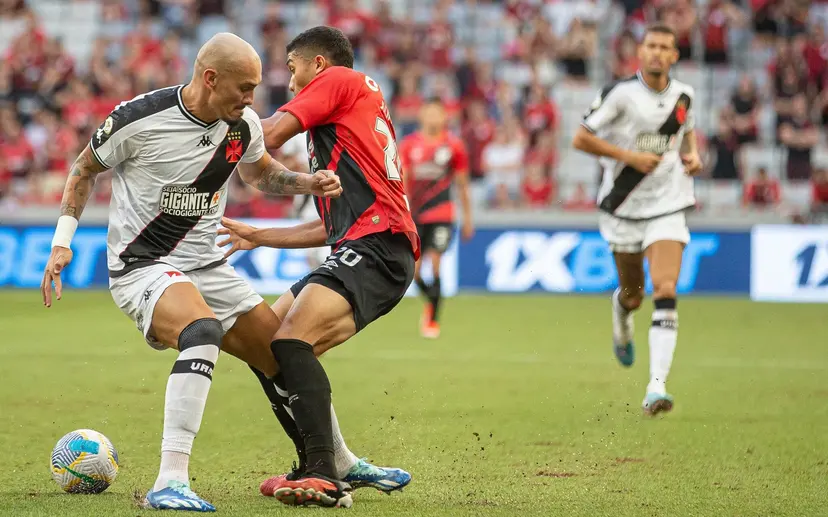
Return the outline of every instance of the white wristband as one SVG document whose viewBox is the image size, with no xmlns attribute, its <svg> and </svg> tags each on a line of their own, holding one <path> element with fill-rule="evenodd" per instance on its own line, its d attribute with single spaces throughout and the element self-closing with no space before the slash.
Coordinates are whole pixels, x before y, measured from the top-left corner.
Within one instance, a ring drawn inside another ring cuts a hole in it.
<svg viewBox="0 0 828 517">
<path fill-rule="evenodd" d="M 58 246 L 66 248 L 70 248 L 70 245 L 78 225 L 78 220 L 72 216 L 66 215 L 61 215 L 58 220 L 54 236 L 52 242 L 52 247 Z"/>
</svg>

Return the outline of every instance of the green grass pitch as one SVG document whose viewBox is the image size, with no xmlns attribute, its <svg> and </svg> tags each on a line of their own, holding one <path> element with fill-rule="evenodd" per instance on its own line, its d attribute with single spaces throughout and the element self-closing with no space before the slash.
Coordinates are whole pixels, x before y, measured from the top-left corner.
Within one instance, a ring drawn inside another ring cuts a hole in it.
<svg viewBox="0 0 828 517">
<path fill-rule="evenodd" d="M 828 515 L 828 344 L 825 306 L 757 304 L 738 299 L 689 297 L 681 300 L 679 341 L 669 386 L 677 407 L 663 418 L 644 419 L 639 408 L 648 376 L 647 332 L 650 306 L 637 315 L 638 362 L 629 370 L 617 365 L 611 351 L 608 296 L 462 296 L 445 303 L 442 339 L 426 342 L 417 336 L 420 303 L 412 299 L 325 358 L 341 425 L 352 450 L 376 462 L 405 467 L 415 479 L 405 492 L 388 497 L 372 490 L 359 490 L 349 515 L 458 516 L 797 516 Z M 134 498 L 150 486 L 157 472 L 165 385 L 174 354 L 152 351 L 106 292 L 69 292 L 49 311 L 40 304 L 37 291 L 0 291 L 0 458 L 0 516 L 125 516 L 152 515 L 136 506 Z M 232 357 L 222 356 L 217 366 L 213 386 L 191 464 L 194 488 L 227 516 L 290 515 L 307 510 L 288 508 L 257 493 L 262 478 L 288 469 L 294 454 L 249 369 Z M 75 428 L 92 428 L 107 434 L 121 454 L 121 472 L 111 489 L 99 496 L 64 495 L 49 477 L 49 452 L 59 437 Z"/>
</svg>

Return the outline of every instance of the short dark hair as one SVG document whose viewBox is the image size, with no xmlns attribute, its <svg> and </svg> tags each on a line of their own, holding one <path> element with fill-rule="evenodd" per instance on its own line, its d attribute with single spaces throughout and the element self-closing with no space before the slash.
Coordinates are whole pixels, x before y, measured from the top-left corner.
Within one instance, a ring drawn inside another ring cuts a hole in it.
<svg viewBox="0 0 828 517">
<path fill-rule="evenodd" d="M 673 28 L 666 24 L 661 23 L 657 23 L 648 26 L 645 31 L 645 35 L 652 33 L 660 34 L 664 34 L 672 36 L 674 44 L 674 48 L 678 46 L 678 40 L 676 32 Z"/>
<path fill-rule="evenodd" d="M 424 105 L 436 105 L 440 107 L 444 107 L 444 103 L 442 98 L 438 96 L 433 96 L 429 97 L 425 100 Z"/>
<path fill-rule="evenodd" d="M 317 55 L 323 56 L 336 66 L 344 66 L 348 68 L 353 68 L 354 60 L 354 53 L 352 45 L 345 34 L 338 29 L 327 26 L 317 26 L 300 33 L 286 47 L 286 54 L 293 52 L 310 57 Z"/>
</svg>

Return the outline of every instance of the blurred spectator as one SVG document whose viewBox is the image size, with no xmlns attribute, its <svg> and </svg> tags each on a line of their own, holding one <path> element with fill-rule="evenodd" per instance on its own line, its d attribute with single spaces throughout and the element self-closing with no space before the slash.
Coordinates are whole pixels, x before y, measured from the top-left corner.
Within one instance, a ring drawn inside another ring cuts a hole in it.
<svg viewBox="0 0 828 517">
<path fill-rule="evenodd" d="M 775 179 L 769 177 L 766 167 L 761 167 L 757 170 L 756 177 L 746 184 L 744 191 L 743 204 L 748 207 L 760 207 L 758 208 L 772 207 L 778 205 L 780 201 L 780 189 L 779 182 Z"/>
<path fill-rule="evenodd" d="M 697 21 L 696 9 L 691 0 L 675 0 L 668 3 L 663 3 L 661 10 L 661 20 L 668 25 L 671 26 L 676 33 L 678 41 L 679 61 L 691 60 L 692 56 L 692 43 Z"/>
<path fill-rule="evenodd" d="M 482 160 L 485 173 L 485 178 L 490 187 L 496 187 L 503 185 L 507 188 L 512 197 L 516 197 L 522 182 L 523 161 L 526 149 L 525 139 L 514 116 L 506 118 L 503 124 L 499 125 L 495 131 L 494 138 L 490 144 L 483 151 Z"/>
<path fill-rule="evenodd" d="M 394 97 L 393 106 L 394 123 L 397 130 L 399 140 L 416 130 L 419 111 L 423 103 L 423 99 L 419 91 L 417 77 L 413 71 L 404 71 L 401 77 L 399 90 Z"/>
<path fill-rule="evenodd" d="M 707 6 L 706 17 L 704 21 L 704 63 L 719 65 L 728 63 L 730 59 L 730 28 L 743 24 L 743 14 L 740 8 L 731 0 L 710 0 Z"/>
<path fill-rule="evenodd" d="M 523 115 L 522 119 L 524 127 L 528 130 L 529 136 L 529 145 L 534 147 L 540 133 L 547 131 L 556 132 L 558 127 L 558 110 L 555 104 L 550 98 L 545 88 L 536 82 L 528 89 L 523 109 Z"/>
<path fill-rule="evenodd" d="M 811 205 L 810 210 L 812 214 L 818 214 L 822 216 L 828 215 L 828 169 L 824 168 L 820 168 L 816 170 L 812 179 Z"/>
<path fill-rule="evenodd" d="M 538 134 L 535 144 L 527 153 L 525 160 L 527 163 L 532 162 L 539 164 L 542 168 L 545 174 L 551 178 L 554 178 L 555 168 L 556 168 L 558 155 L 557 148 L 557 135 L 554 129 L 549 129 Z"/>
<path fill-rule="evenodd" d="M 283 105 L 287 103 L 290 98 L 289 84 L 290 80 L 290 71 L 285 65 L 287 58 L 285 51 L 285 44 L 277 39 L 268 46 L 263 57 L 263 82 L 267 89 L 268 93 L 267 98 L 269 109 L 268 111 L 273 112 Z"/>
<path fill-rule="evenodd" d="M 435 6 L 430 23 L 426 29 L 423 42 L 426 48 L 426 62 L 431 69 L 439 71 L 444 71 L 450 69 L 453 62 L 451 54 L 454 39 L 452 26 L 448 19 L 448 7 L 451 2 L 438 1 Z"/>
<path fill-rule="evenodd" d="M 500 210 L 506 210 L 518 208 L 518 204 L 512 191 L 504 184 L 497 184 L 494 188 L 493 194 L 490 199 L 489 206 L 492 208 Z"/>
<path fill-rule="evenodd" d="M 554 185 L 549 175 L 545 172 L 542 164 L 535 162 L 529 162 L 526 167 L 526 171 L 521 188 L 522 203 L 525 207 L 532 208 L 548 208 L 555 197 Z"/>
<path fill-rule="evenodd" d="M 811 178 L 811 156 L 813 147 L 817 145 L 819 135 L 817 130 L 808 117 L 809 112 L 806 97 L 800 94 L 793 98 L 792 105 L 792 117 L 780 127 L 779 135 L 781 143 L 787 147 L 788 155 L 786 167 L 787 179 L 794 180 L 806 180 Z"/>
<path fill-rule="evenodd" d="M 739 172 L 740 168 L 737 164 L 737 155 L 740 145 L 738 137 L 732 130 L 730 125 L 726 117 L 720 117 L 718 131 L 718 133 L 709 139 L 707 148 L 708 152 L 708 163 L 712 164 L 711 175 L 712 179 L 727 180 L 737 180 L 741 177 Z"/>
<path fill-rule="evenodd" d="M 367 11 L 363 11 L 359 6 L 357 0 L 335 0 L 329 12 L 328 21 L 328 25 L 339 28 L 350 40 L 354 48 L 356 55 L 359 55 L 362 43 L 373 38 L 377 30 L 377 26 L 376 21 L 372 14 Z"/>
<path fill-rule="evenodd" d="M 780 81 L 776 90 L 775 95 L 774 106 L 777 118 L 776 120 L 777 130 L 785 124 L 791 121 L 794 116 L 794 98 L 802 96 L 807 90 L 808 83 L 806 78 L 799 73 L 794 65 L 787 65 L 782 68 Z"/>
<path fill-rule="evenodd" d="M 593 211 L 596 207 L 596 201 L 589 196 L 586 185 L 581 182 L 576 185 L 575 193 L 565 202 L 564 207 L 565 209 L 573 211 Z"/>
<path fill-rule="evenodd" d="M 469 166 L 472 179 L 484 177 L 484 170 L 482 158 L 484 150 L 493 139 L 495 133 L 496 125 L 487 112 L 487 107 L 484 101 L 478 99 L 474 99 L 467 105 L 467 121 L 463 124 L 462 135 L 469 154 Z"/>
<path fill-rule="evenodd" d="M 2 127 L 0 127 L 0 155 L 4 163 L 4 174 L 13 178 L 23 178 L 31 171 L 34 164 L 34 150 L 23 132 L 19 122 L 13 119 L 3 120 Z"/>
<path fill-rule="evenodd" d="M 760 41 L 771 45 L 780 31 L 778 21 L 781 15 L 783 9 L 782 2 L 775 0 L 750 0 L 750 4 L 753 12 L 753 29 Z"/>
<path fill-rule="evenodd" d="M 759 100 L 755 84 L 749 75 L 746 74 L 741 76 L 736 90 L 731 98 L 731 104 L 729 108 L 730 122 L 737 137 L 739 144 L 756 142 L 758 138 L 758 120 Z"/>
<path fill-rule="evenodd" d="M 631 31 L 628 30 L 623 32 L 617 42 L 611 66 L 611 72 L 613 80 L 618 80 L 633 76 L 638 71 L 639 63 L 637 53 L 638 43 Z"/>
<path fill-rule="evenodd" d="M 567 33 L 563 39 L 559 53 L 567 78 L 576 82 L 584 82 L 588 80 L 589 76 L 588 63 L 595 54 L 597 41 L 594 32 L 585 27 L 583 23 L 580 19 L 574 19 L 571 24 Z"/>
</svg>

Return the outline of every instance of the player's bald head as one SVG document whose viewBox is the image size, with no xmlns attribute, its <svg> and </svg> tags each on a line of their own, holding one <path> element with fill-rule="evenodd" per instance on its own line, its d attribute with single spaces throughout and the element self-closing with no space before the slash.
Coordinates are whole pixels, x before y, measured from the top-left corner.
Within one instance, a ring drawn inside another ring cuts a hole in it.
<svg viewBox="0 0 828 517">
<path fill-rule="evenodd" d="M 208 40 L 200 49 L 197 56 L 195 66 L 195 72 L 199 75 L 209 68 L 220 73 L 234 73 L 253 72 L 257 74 L 261 74 L 261 61 L 255 49 L 247 42 L 241 38 L 231 33 L 218 33 Z"/>
<path fill-rule="evenodd" d="M 231 125 L 237 122 L 241 117 L 245 107 L 253 105 L 255 88 L 261 82 L 262 76 L 261 62 L 258 55 L 251 45 L 237 36 L 229 33 L 219 33 L 208 40 L 200 49 L 195 62 L 193 78 L 191 83 L 196 91 L 204 98 L 212 114 Z"/>
</svg>

